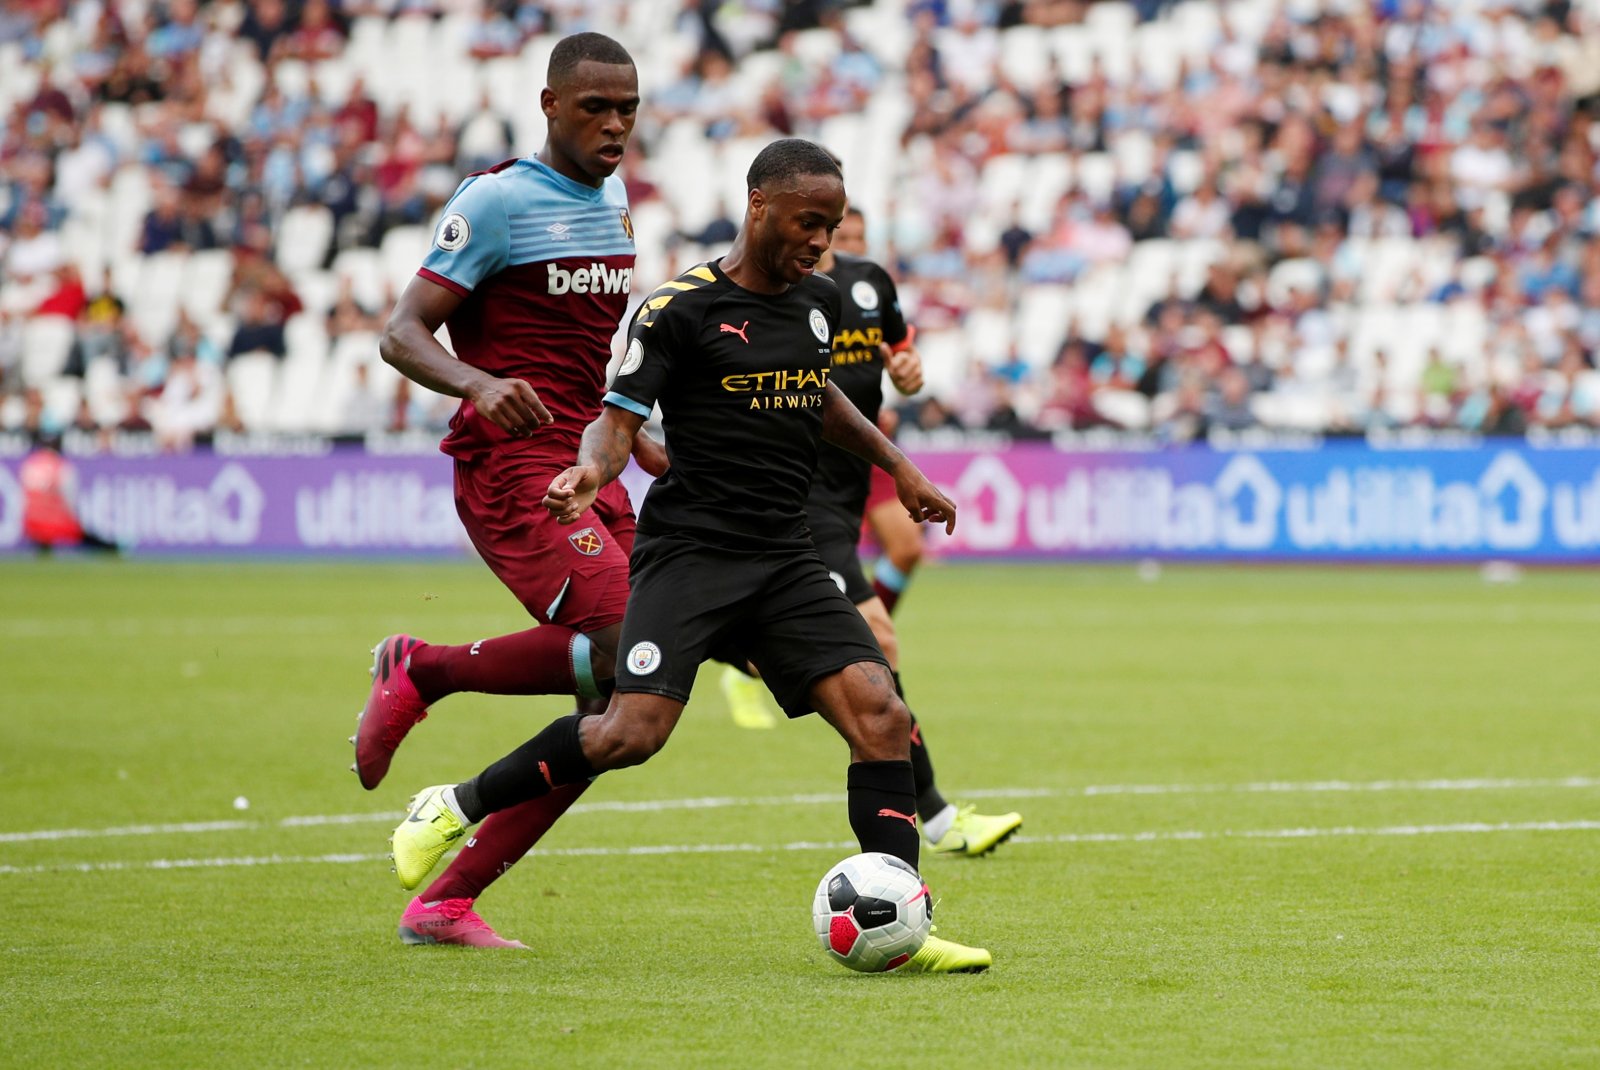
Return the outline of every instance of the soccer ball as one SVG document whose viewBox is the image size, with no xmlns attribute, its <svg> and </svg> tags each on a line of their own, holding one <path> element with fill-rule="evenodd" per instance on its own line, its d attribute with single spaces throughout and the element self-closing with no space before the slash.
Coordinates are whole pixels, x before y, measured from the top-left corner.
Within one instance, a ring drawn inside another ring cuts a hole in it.
<svg viewBox="0 0 1600 1070">
<path fill-rule="evenodd" d="M 858 972 L 885 972 L 899 967 L 921 948 L 931 929 L 932 904 L 927 887 L 915 869 L 901 859 L 882 853 L 861 853 L 842 860 L 825 874 L 816 890 L 813 906 L 814 929 L 823 948 L 833 960 Z"/>
</svg>

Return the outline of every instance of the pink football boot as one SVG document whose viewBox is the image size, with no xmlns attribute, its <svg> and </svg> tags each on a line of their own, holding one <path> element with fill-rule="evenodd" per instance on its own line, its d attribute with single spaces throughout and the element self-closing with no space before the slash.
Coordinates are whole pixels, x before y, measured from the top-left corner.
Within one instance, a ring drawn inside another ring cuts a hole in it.
<svg viewBox="0 0 1600 1070">
<path fill-rule="evenodd" d="M 406 666 L 409 653 L 422 642 L 403 633 L 384 638 L 373 650 L 372 685 L 365 705 L 358 718 L 358 728 L 351 741 L 355 746 L 355 762 L 352 766 L 364 788 L 370 791 L 379 785 L 388 771 L 394 753 L 411 728 L 427 716 L 427 708 L 409 677 Z"/>
<path fill-rule="evenodd" d="M 398 933 L 401 942 L 410 945 L 433 944 L 527 950 L 527 946 L 517 941 L 503 939 L 472 909 L 473 899 L 449 899 L 425 905 L 420 897 L 416 897 L 408 905 L 401 918 Z"/>
</svg>

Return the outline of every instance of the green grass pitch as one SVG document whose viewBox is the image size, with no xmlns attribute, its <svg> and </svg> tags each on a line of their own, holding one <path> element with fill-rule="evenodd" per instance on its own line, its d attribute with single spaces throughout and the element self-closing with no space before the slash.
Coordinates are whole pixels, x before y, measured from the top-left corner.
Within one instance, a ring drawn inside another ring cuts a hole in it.
<svg viewBox="0 0 1600 1070">
<path fill-rule="evenodd" d="M 392 630 L 458 643 L 523 626 L 521 611 L 478 564 L 43 562 L 0 562 L 0 1006 L 10 1027 L 0 1066 L 488 1067 L 564 1066 L 1274 1068 L 1600 1066 L 1600 717 L 1596 716 L 1600 573 L 1534 571 L 1517 584 L 1485 584 L 1476 571 L 1170 568 L 1144 583 L 1130 566 L 931 567 L 919 576 L 900 613 L 905 681 L 948 795 L 1025 813 L 1024 834 L 985 860 L 924 859 L 943 935 L 991 947 L 997 966 L 980 977 L 855 976 L 827 962 L 809 929 L 814 882 L 846 849 L 843 744 L 815 717 L 762 734 L 733 727 L 709 671 L 667 751 L 643 768 L 606 775 L 533 855 L 479 901 L 485 917 L 534 953 L 402 947 L 393 928 L 405 900 L 382 857 L 388 832 L 411 790 L 471 774 L 568 708 L 559 700 L 454 696 L 411 735 L 381 790 L 364 794 L 346 768 L 372 642 Z"/>
</svg>

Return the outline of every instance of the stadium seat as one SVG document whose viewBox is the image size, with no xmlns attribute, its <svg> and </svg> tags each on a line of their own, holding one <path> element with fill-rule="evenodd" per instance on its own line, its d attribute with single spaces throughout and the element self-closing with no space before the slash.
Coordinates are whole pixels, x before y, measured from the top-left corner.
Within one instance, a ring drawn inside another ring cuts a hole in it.
<svg viewBox="0 0 1600 1070">
<path fill-rule="evenodd" d="M 23 328 L 20 370 L 23 386 L 43 388 L 59 377 L 66 364 L 75 336 L 74 321 L 58 316 L 37 316 L 26 321 Z"/>
<path fill-rule="evenodd" d="M 356 300 L 366 308 L 380 308 L 386 304 L 385 274 L 380 250 L 369 248 L 351 248 L 343 250 L 335 257 L 332 267 L 332 273 L 337 280 L 350 280 Z"/>
<path fill-rule="evenodd" d="M 334 219 L 330 209 L 318 204 L 307 204 L 294 207 L 285 212 L 277 231 L 275 259 L 284 271 L 292 275 L 298 272 L 321 267 L 327 254 L 334 230 Z"/>
<path fill-rule="evenodd" d="M 1117 177 L 1116 165 L 1111 156 L 1106 153 L 1085 153 L 1078 158 L 1076 166 L 1076 187 L 1084 192 L 1093 204 L 1110 203 Z"/>
<path fill-rule="evenodd" d="M 378 336 L 369 332 L 354 332 L 333 340 L 330 356 L 324 363 L 315 397 L 315 404 L 310 416 L 310 426 L 318 431 L 335 432 L 340 430 L 340 423 L 354 384 L 354 367 L 359 364 L 367 367 L 369 375 L 375 383 L 382 377 L 392 384 L 398 376 L 378 355 Z"/>
<path fill-rule="evenodd" d="M 1151 420 L 1151 406 L 1148 398 L 1136 391 L 1104 388 L 1095 392 L 1091 399 L 1094 408 L 1101 416 L 1123 429 L 1134 430 L 1143 430 L 1149 427 Z"/>
<path fill-rule="evenodd" d="M 1008 79 L 1022 90 L 1029 90 L 1044 82 L 1050 67 L 1050 41 L 1045 31 L 1035 26 L 1021 25 L 1003 30 L 1000 35 L 1001 46 L 1000 63 Z"/>
<path fill-rule="evenodd" d="M 1065 154 L 1045 154 L 1029 158 L 1022 189 L 1017 216 L 1024 227 L 1037 234 L 1047 232 L 1053 225 L 1062 198 L 1073 185 L 1074 165 L 1072 158 Z"/>
<path fill-rule="evenodd" d="M 249 431 L 269 430 L 269 417 L 274 407 L 280 361 L 272 353 L 257 351 L 241 354 L 229 360 L 225 369 L 227 383 L 240 419 Z"/>
<path fill-rule="evenodd" d="M 1087 31 L 1081 24 L 1057 28 L 1050 32 L 1050 42 L 1062 76 L 1068 84 L 1080 83 L 1088 80 L 1093 73 L 1093 44 Z"/>
<path fill-rule="evenodd" d="M 923 360 L 924 376 L 924 394 L 946 398 L 958 392 L 966 376 L 969 358 L 963 333 L 960 329 L 942 329 L 919 332 L 916 344 Z"/>
<path fill-rule="evenodd" d="M 320 314 L 301 313 L 291 318 L 285 328 L 289 354 L 282 364 L 273 405 L 266 418 L 269 428 L 286 432 L 303 432 L 316 430 L 317 395 L 327 370 L 329 343 Z"/>
<path fill-rule="evenodd" d="M 398 296 L 416 273 L 426 256 L 432 240 L 432 230 L 424 226 L 404 226 L 392 228 L 385 234 L 380 247 L 383 263 L 383 278 L 387 290 Z"/>
<path fill-rule="evenodd" d="M 223 311 L 222 304 L 230 286 L 233 267 L 233 255 L 228 249 L 200 250 L 189 255 L 181 271 L 180 305 L 195 321 L 203 326 L 209 323 Z"/>
</svg>

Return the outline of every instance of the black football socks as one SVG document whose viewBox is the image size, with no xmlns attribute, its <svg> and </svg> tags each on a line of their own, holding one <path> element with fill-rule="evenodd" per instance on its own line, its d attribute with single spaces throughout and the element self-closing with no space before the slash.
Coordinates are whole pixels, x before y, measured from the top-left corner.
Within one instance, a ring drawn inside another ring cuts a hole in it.
<svg viewBox="0 0 1600 1070">
<path fill-rule="evenodd" d="M 855 762 L 849 766 L 847 777 L 847 793 L 849 821 L 863 852 L 882 852 L 899 858 L 915 868 L 918 864 L 920 837 L 917 829 L 913 772 L 909 760 Z"/>
<path fill-rule="evenodd" d="M 917 813 L 924 822 L 944 811 L 948 804 L 935 785 L 935 777 L 931 759 L 923 741 L 920 725 L 912 714 L 910 758 L 913 770 Z M 897 695 L 904 701 L 905 697 L 899 673 L 892 673 Z"/>
<path fill-rule="evenodd" d="M 493 813 L 546 794 L 555 787 L 590 779 L 597 775 L 583 754 L 578 728 L 585 715 L 575 713 L 555 720 L 536 736 L 471 779 L 456 786 L 456 800 L 469 822 L 474 823 Z"/>
</svg>

